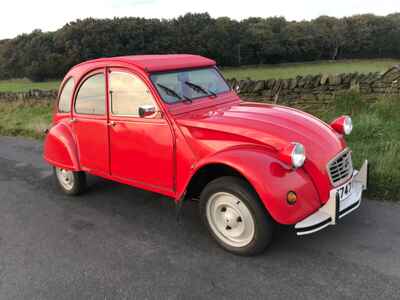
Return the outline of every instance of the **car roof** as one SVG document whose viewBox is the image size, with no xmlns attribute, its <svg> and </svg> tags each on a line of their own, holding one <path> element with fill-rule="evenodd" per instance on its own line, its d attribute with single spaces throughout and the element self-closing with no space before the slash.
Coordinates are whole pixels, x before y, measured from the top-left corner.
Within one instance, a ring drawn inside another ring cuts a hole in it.
<svg viewBox="0 0 400 300">
<path fill-rule="evenodd" d="M 175 70 L 189 68 L 205 67 L 209 66 L 213 66 L 217 63 L 215 61 L 198 55 L 184 54 L 165 54 L 163 55 L 140 55 L 124 56 L 105 58 L 96 59 L 87 61 L 77 65 L 73 68 L 78 68 L 85 65 L 89 64 L 113 62 L 127 63 L 135 66 L 144 70 L 149 73 Z"/>
</svg>

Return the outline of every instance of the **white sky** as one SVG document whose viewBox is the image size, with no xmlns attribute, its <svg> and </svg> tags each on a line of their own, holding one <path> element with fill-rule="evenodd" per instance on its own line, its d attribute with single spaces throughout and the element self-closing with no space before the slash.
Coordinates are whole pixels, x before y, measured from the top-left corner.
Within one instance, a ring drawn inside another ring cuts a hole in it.
<svg viewBox="0 0 400 300">
<path fill-rule="evenodd" d="M 239 20 L 252 16 L 264 17 L 275 16 L 283 16 L 290 20 L 312 19 L 323 14 L 338 17 L 367 13 L 373 13 L 377 15 L 385 15 L 396 12 L 400 12 L 400 0 L 327 0 L 247 0 L 241 1 L 223 0 L 116 0 L 12 0 L 1 4 L 0 17 L 0 39 L 13 37 L 22 33 L 28 33 L 35 29 L 41 29 L 45 31 L 56 30 L 68 22 L 88 17 L 103 18 L 130 16 L 165 18 L 172 18 L 190 12 L 207 12 L 213 17 L 226 16 Z"/>
</svg>

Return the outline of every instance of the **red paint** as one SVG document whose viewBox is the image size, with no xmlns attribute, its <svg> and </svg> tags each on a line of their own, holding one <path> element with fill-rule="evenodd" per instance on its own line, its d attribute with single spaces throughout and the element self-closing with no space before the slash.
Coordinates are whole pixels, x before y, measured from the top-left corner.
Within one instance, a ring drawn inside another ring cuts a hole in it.
<svg viewBox="0 0 400 300">
<path fill-rule="evenodd" d="M 295 148 L 295 144 L 293 143 L 289 143 L 291 144 L 288 144 L 284 147 L 281 150 L 279 154 L 279 159 L 283 162 L 287 164 L 288 166 L 292 166 L 292 162 L 291 155 L 293 152 Z"/>
<path fill-rule="evenodd" d="M 332 188 L 326 169 L 329 160 L 346 148 L 343 136 L 315 117 L 300 111 L 282 106 L 243 102 L 233 91 L 220 94 L 215 98 L 202 98 L 189 103 L 166 104 L 161 99 L 149 78 L 151 72 L 214 66 L 216 62 L 202 57 L 190 55 L 157 55 L 153 56 L 137 56 L 102 59 L 86 62 L 71 69 L 63 82 L 72 76 L 76 85 L 73 99 L 75 99 L 79 86 L 86 77 L 94 72 L 105 72 L 107 68 L 119 68 L 138 75 L 148 86 L 156 102 L 158 113 L 147 118 L 114 116 L 109 112 L 108 97 L 106 107 L 107 114 L 103 116 L 79 115 L 73 112 L 73 100 L 71 113 L 55 114 L 52 127 L 45 140 L 44 157 L 50 164 L 75 170 L 83 170 L 102 177 L 163 194 L 180 201 L 193 175 L 202 168 L 210 164 L 223 164 L 236 170 L 246 178 L 258 194 L 265 207 L 276 221 L 285 224 L 293 224 L 313 213 L 328 200 L 329 192 Z M 307 157 L 303 167 L 293 170 L 281 155 L 292 141 L 304 144 Z M 288 205 L 285 199 L 288 191 L 296 192 L 298 200 L 295 205 Z"/>
<path fill-rule="evenodd" d="M 188 55 L 181 54 L 177 55 L 142 55 L 128 56 L 107 58 L 103 58 L 82 63 L 76 67 L 82 67 L 87 64 L 111 63 L 113 65 L 117 65 L 121 63 L 126 63 L 137 67 L 148 72 L 155 72 L 177 70 L 182 69 L 197 68 L 202 67 L 213 66 L 217 63 L 215 61 L 204 57 L 193 55 Z"/>
<path fill-rule="evenodd" d="M 330 126 L 336 131 L 340 134 L 345 134 L 344 126 L 347 116 L 341 116 L 330 123 Z"/>
<path fill-rule="evenodd" d="M 64 119 L 59 122 L 53 126 L 49 132 L 46 137 L 45 150 L 45 156 L 47 161 L 60 167 L 76 171 L 80 169 L 76 144 L 74 137 L 72 133 L 71 128 Z"/>
</svg>

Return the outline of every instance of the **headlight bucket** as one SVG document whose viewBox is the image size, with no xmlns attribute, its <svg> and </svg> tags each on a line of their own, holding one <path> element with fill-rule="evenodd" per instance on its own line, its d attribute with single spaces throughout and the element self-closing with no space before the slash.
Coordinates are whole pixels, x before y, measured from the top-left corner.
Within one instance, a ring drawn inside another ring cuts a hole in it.
<svg viewBox="0 0 400 300">
<path fill-rule="evenodd" d="M 338 118 L 331 122 L 330 126 L 337 132 L 341 134 L 348 135 L 352 132 L 353 126 L 351 117 L 347 116 L 342 116 Z"/>
<path fill-rule="evenodd" d="M 284 148 L 280 151 L 279 158 L 284 162 L 294 168 L 298 168 L 303 166 L 306 158 L 305 148 L 302 144 L 295 142 L 289 144 Z"/>
</svg>

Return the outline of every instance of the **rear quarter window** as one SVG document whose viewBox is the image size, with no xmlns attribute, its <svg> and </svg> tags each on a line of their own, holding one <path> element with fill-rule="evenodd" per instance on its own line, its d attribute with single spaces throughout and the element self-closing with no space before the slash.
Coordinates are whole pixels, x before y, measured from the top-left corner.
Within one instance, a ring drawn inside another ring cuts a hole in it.
<svg viewBox="0 0 400 300">
<path fill-rule="evenodd" d="M 62 113 L 66 113 L 70 112 L 71 108 L 71 101 L 74 88 L 74 80 L 71 76 L 64 85 L 62 89 L 61 93 L 59 97 L 58 108 L 58 112 Z"/>
<path fill-rule="evenodd" d="M 105 78 L 103 73 L 98 73 L 87 78 L 80 88 L 76 97 L 75 104 L 75 112 L 79 114 L 105 115 Z"/>
</svg>

